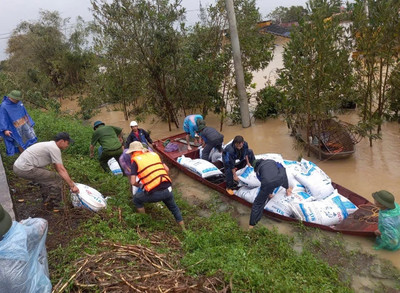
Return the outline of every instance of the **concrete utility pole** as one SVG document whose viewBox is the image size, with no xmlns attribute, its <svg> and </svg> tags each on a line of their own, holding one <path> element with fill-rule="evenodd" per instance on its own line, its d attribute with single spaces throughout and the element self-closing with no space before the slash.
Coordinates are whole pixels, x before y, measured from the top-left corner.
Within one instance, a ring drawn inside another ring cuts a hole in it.
<svg viewBox="0 0 400 293">
<path fill-rule="evenodd" d="M 228 14 L 229 25 L 230 29 L 231 41 L 233 51 L 233 55 L 235 71 L 235 75 L 236 83 L 238 91 L 239 99 L 240 110 L 242 123 L 242 127 L 246 128 L 251 126 L 250 116 L 245 87 L 243 68 L 241 58 L 239 39 L 237 31 L 236 20 L 233 3 L 233 0 L 225 0 L 226 7 Z"/>
</svg>

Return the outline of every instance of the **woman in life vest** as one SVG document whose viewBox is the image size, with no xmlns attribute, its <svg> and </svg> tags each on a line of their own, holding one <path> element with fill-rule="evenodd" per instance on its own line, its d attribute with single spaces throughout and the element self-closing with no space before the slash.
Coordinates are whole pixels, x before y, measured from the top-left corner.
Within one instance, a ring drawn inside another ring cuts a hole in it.
<svg viewBox="0 0 400 293">
<path fill-rule="evenodd" d="M 129 146 L 127 153 L 131 153 L 131 170 L 130 179 L 131 185 L 138 187 L 142 186 L 143 191 L 138 193 L 133 196 L 133 201 L 138 213 L 145 213 L 144 203 L 163 202 L 174 216 L 176 221 L 182 228 L 184 230 L 184 222 L 179 208 L 175 202 L 171 185 L 172 182 L 168 174 L 169 169 L 161 160 L 158 154 L 154 152 L 148 152 L 139 141 L 134 141 Z"/>
</svg>

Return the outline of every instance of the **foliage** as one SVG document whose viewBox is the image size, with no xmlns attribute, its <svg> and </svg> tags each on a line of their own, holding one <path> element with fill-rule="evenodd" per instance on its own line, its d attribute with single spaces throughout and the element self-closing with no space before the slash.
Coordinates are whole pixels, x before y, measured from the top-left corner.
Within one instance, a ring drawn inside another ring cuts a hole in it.
<svg viewBox="0 0 400 293">
<path fill-rule="evenodd" d="M 283 89 L 288 101 L 285 107 L 285 115 L 289 126 L 297 126 L 306 128 L 308 136 L 310 135 L 311 124 L 331 117 L 333 110 L 339 109 L 343 101 L 347 97 L 352 95 L 353 78 L 351 65 L 349 61 L 350 43 L 337 19 L 331 17 L 337 6 L 339 1 L 314 0 L 307 3 L 310 16 L 310 22 L 300 21 L 300 25 L 292 31 L 290 41 L 286 47 L 283 55 L 284 67 L 281 71 L 278 83 Z"/>
<path fill-rule="evenodd" d="M 277 88 L 273 86 L 268 86 L 258 92 L 256 100 L 257 100 L 257 106 L 255 110 L 254 116 L 256 119 L 265 120 L 269 117 L 275 117 L 282 113 L 283 105 L 285 98 L 284 94 Z"/>
<path fill-rule="evenodd" d="M 72 138 L 76 142 L 68 148 L 65 152 L 71 154 L 75 153 L 81 156 L 89 156 L 89 149 L 90 141 L 93 131 L 90 127 L 83 127 L 82 123 L 80 120 L 63 117 L 59 116 L 57 113 L 49 111 L 44 114 L 41 110 L 33 109 L 27 109 L 32 118 L 35 122 L 35 131 L 39 141 L 45 141 L 52 140 L 57 133 L 62 132 L 68 132 Z"/>
<path fill-rule="evenodd" d="M 130 1 L 122 0 L 115 0 L 110 3 L 96 1 L 92 1 L 95 20 L 100 36 L 96 40 L 97 46 L 103 50 L 109 56 L 113 56 L 113 60 L 117 62 L 119 73 L 117 77 L 123 88 L 130 79 L 133 71 L 135 76 L 147 78 L 144 84 L 147 90 L 142 92 L 147 103 L 152 106 L 152 111 L 169 122 L 176 122 L 176 107 L 173 102 L 177 94 L 177 72 L 179 71 L 181 34 L 184 25 L 181 23 L 184 11 L 178 1 L 158 0 L 147 1 L 143 0 Z M 128 67 L 132 67 L 132 72 L 125 72 Z M 112 83 L 110 87 L 114 87 L 118 82 Z M 140 85 L 135 84 L 136 88 L 141 89 Z M 107 46 L 103 45 L 107 41 Z"/>
<path fill-rule="evenodd" d="M 392 72 L 395 67 L 399 62 L 398 55 L 398 48 L 400 41 L 399 30 L 400 32 L 400 20 L 398 16 L 398 12 L 400 8 L 400 2 L 396 0 L 389 1 L 367 1 L 367 9 L 365 1 L 355 1 L 353 17 L 352 35 L 355 42 L 355 70 L 357 79 L 359 103 L 360 108 L 361 124 L 368 127 L 366 133 L 370 141 L 370 146 L 372 146 L 372 140 L 379 137 L 384 115 L 387 111 L 389 104 L 389 96 L 387 93 L 389 89 L 388 83 Z"/>
<path fill-rule="evenodd" d="M 52 106 L 52 95 L 61 95 L 61 91 L 70 90 L 73 92 L 82 88 L 85 84 L 85 80 L 86 70 L 93 65 L 93 55 L 82 47 L 87 46 L 88 32 L 86 25 L 82 19 L 78 18 L 77 23 L 72 29 L 71 35 L 69 39 L 64 33 L 70 19 L 61 19 L 59 12 L 41 11 L 39 20 L 33 21 L 23 21 L 17 26 L 8 42 L 7 52 L 10 56 L 8 60 L 4 63 L 4 71 L 11 75 L 15 85 L 25 93 L 31 91 L 35 95 L 27 94 L 28 102 L 35 104 L 35 96 L 40 95 L 43 100 L 49 102 L 50 105 L 44 103 L 39 106 L 46 108 Z"/>
<path fill-rule="evenodd" d="M 308 252 L 298 254 L 291 248 L 292 240 L 286 236 L 279 234 L 275 231 L 262 228 L 247 232 L 240 229 L 234 219 L 227 214 L 218 213 L 207 219 L 196 219 L 194 223 L 198 228 L 194 231 L 186 233 L 183 243 L 186 254 L 182 261 L 192 275 L 213 275 L 218 272 L 222 272 L 226 282 L 231 282 L 233 291 L 266 292 L 288 292 L 292 291 L 309 292 L 352 292 L 349 288 L 339 281 L 338 272 L 335 268 L 330 267 L 325 263 L 316 259 Z M 197 226 L 196 221 L 201 221 Z"/>
<path fill-rule="evenodd" d="M 396 68 L 392 71 L 391 76 L 388 82 L 388 83 L 390 87 L 388 92 L 389 104 L 389 110 L 392 111 L 388 113 L 389 118 L 397 121 L 400 122 L 400 112 L 399 114 L 400 108 L 400 64 L 398 64 Z"/>
<path fill-rule="evenodd" d="M 303 6 L 292 6 L 288 7 L 278 6 L 267 16 L 270 18 L 275 22 L 281 24 L 279 23 L 292 22 L 298 22 L 302 19 L 307 16 L 308 12 Z"/>
</svg>

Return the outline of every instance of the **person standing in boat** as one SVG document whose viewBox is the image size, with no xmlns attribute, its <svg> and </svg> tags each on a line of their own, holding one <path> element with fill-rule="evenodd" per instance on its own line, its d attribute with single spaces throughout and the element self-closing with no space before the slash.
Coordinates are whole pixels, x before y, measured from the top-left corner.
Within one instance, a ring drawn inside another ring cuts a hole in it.
<svg viewBox="0 0 400 293">
<path fill-rule="evenodd" d="M 383 249 L 395 251 L 400 249 L 400 206 L 396 203 L 395 203 L 393 194 L 385 190 L 381 190 L 373 193 L 372 196 L 373 196 L 375 205 L 379 208 L 378 224 L 378 228 L 375 232 L 376 236 L 376 243 L 374 247 L 375 250 Z"/>
<path fill-rule="evenodd" d="M 217 151 L 222 152 L 222 147 L 224 136 L 220 133 L 214 128 L 206 126 L 206 124 L 204 120 L 198 120 L 197 123 L 198 132 L 201 138 L 203 149 L 202 153 L 201 158 L 205 160 L 210 161 L 210 154 L 211 150 L 215 147 Z"/>
<path fill-rule="evenodd" d="M 233 195 L 232 189 L 234 185 L 234 180 L 239 181 L 238 177 L 235 170 L 243 168 L 247 165 L 251 167 L 255 159 L 253 151 L 249 149 L 248 144 L 241 135 L 235 137 L 231 143 L 226 146 L 223 152 L 223 162 L 225 171 L 226 181 L 226 190 L 228 194 Z M 239 160 L 238 164 L 235 160 Z"/>
<path fill-rule="evenodd" d="M 195 135 L 198 130 L 197 121 L 199 120 L 203 120 L 203 116 L 198 114 L 192 114 L 194 115 L 189 115 L 185 117 L 183 124 L 183 129 L 186 134 L 186 138 L 187 146 L 188 150 L 192 150 L 191 146 L 190 145 L 190 137 L 195 138 L 195 143 L 197 139 L 196 135 Z"/>
<path fill-rule="evenodd" d="M 145 213 L 144 203 L 152 203 L 162 201 L 167 207 L 173 215 L 177 223 L 185 230 L 184 222 L 180 210 L 175 201 L 174 198 L 171 185 L 172 181 L 168 174 L 169 169 L 161 160 L 158 154 L 154 152 L 148 152 L 139 141 L 131 142 L 127 153 L 131 155 L 131 169 L 130 182 L 132 186 L 140 187 L 144 190 L 135 194 L 133 198 L 133 202 L 136 208 L 138 213 Z"/>
<path fill-rule="evenodd" d="M 138 127 L 138 123 L 135 121 L 131 121 L 130 125 L 131 129 L 132 130 L 127 139 L 125 144 L 125 148 L 128 149 L 131 142 L 138 141 L 140 142 L 146 146 L 151 150 L 150 146 L 154 143 L 153 142 L 148 132 L 145 131 L 145 130 Z"/>
<path fill-rule="evenodd" d="M 265 160 L 261 159 L 259 160 L 255 160 L 253 165 L 258 178 L 261 182 L 261 186 L 259 192 L 254 201 L 252 207 L 249 224 L 249 229 L 252 229 L 260 220 L 262 216 L 264 208 L 269 199 L 272 198 L 274 189 L 281 186 L 286 189 L 286 194 L 291 195 L 292 191 L 292 187 L 289 187 L 288 178 L 286 173 L 286 169 L 279 163 L 272 160 Z"/>
</svg>

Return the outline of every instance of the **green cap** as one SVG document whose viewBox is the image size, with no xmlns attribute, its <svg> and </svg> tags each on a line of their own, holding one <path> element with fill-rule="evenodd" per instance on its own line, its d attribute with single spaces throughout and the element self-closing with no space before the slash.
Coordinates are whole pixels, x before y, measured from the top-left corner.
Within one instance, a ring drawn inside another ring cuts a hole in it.
<svg viewBox="0 0 400 293">
<path fill-rule="evenodd" d="M 12 225 L 12 221 L 11 217 L 7 211 L 6 212 L 0 203 L 0 237 L 1 237 L 8 232 Z"/>
<path fill-rule="evenodd" d="M 14 90 L 12 91 L 7 95 L 8 97 L 18 101 L 21 100 L 22 95 L 21 92 L 22 91 Z"/>
<path fill-rule="evenodd" d="M 381 191 L 374 192 L 372 195 L 375 200 L 384 206 L 390 209 L 394 209 L 395 208 L 394 199 L 394 195 L 389 192 L 385 190 L 381 190 Z"/>
</svg>

